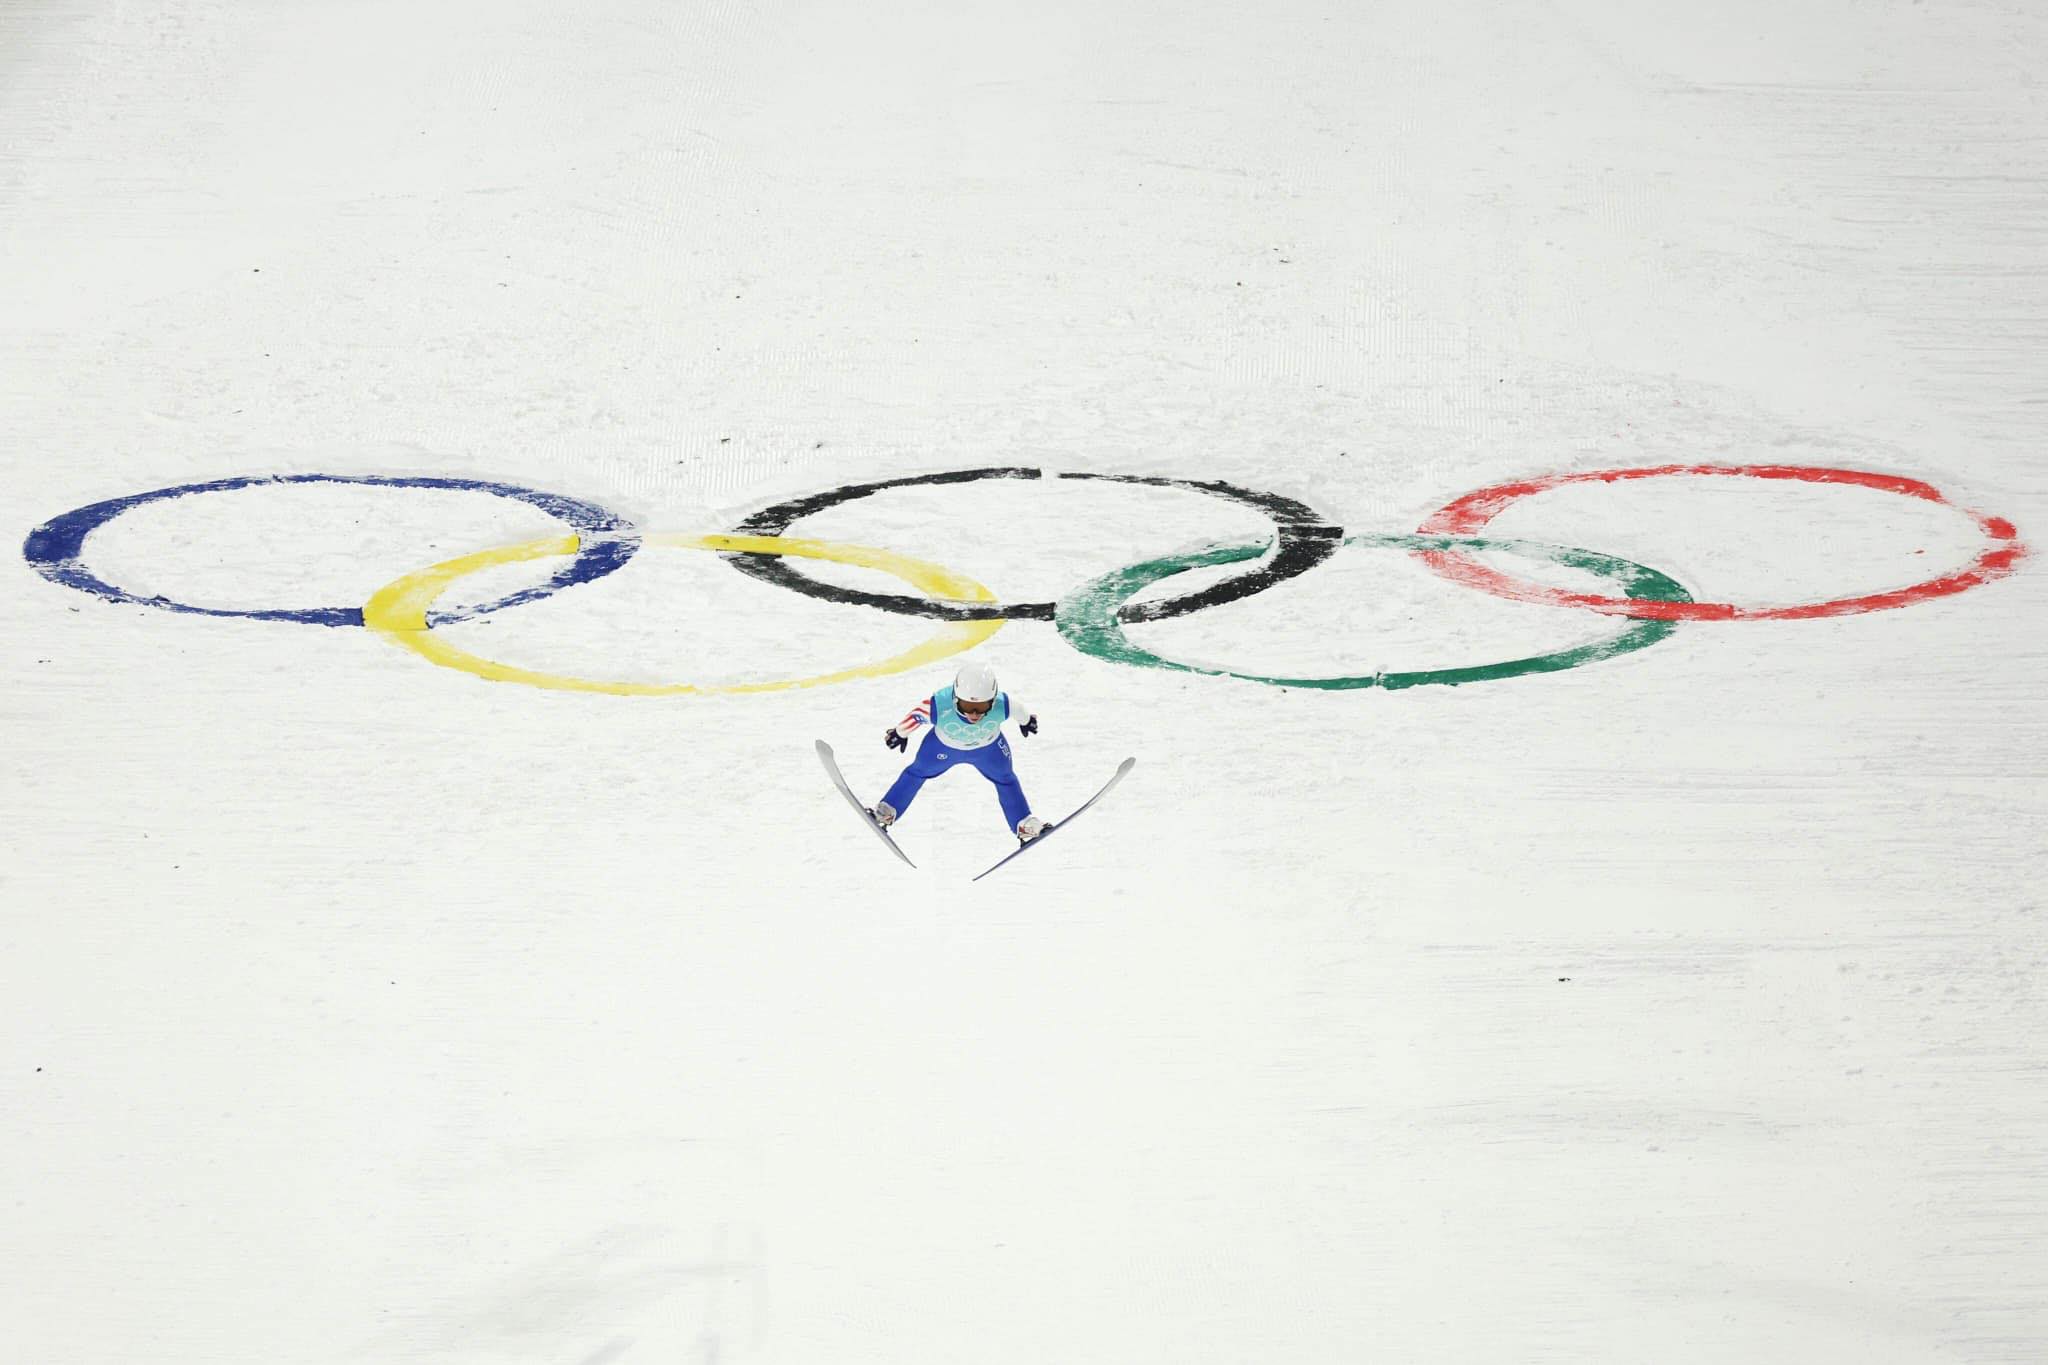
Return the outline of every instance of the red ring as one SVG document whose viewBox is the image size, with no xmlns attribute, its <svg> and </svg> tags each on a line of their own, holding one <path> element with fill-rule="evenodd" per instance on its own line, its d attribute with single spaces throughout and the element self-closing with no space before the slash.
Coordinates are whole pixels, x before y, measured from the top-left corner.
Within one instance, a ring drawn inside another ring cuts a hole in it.
<svg viewBox="0 0 2048 1365">
<path fill-rule="evenodd" d="M 1958 593 L 2011 573 L 2028 552 L 2010 521 L 1961 508 L 1924 481 L 1857 470 L 1784 465 L 1668 465 L 1547 476 L 1493 486 L 1462 496 L 1434 513 L 1418 529 L 1418 534 L 1475 535 L 1514 501 L 1570 484 L 1601 483 L 1674 475 L 1725 476 L 1857 485 L 1941 504 L 1968 514 L 1992 542 L 1972 563 L 1960 571 L 1906 588 L 1812 604 L 1781 607 L 1747 607 L 1730 603 L 1660 601 L 1609 597 L 1566 591 L 1511 577 L 1453 551 L 1418 552 L 1434 571 L 1451 580 L 1511 600 L 1584 608 L 1605 614 L 1669 621 L 1734 620 L 1803 620 L 1896 608 Z"/>
</svg>

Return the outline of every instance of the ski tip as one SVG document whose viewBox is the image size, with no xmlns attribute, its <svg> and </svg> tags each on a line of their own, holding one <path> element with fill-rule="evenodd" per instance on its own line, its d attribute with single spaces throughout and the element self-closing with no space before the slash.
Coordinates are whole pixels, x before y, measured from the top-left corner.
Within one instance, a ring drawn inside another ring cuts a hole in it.
<svg viewBox="0 0 2048 1365">
<path fill-rule="evenodd" d="M 822 739 L 819 739 L 814 741 L 816 751 L 821 755 L 829 758 L 835 755 L 830 745 Z"/>
<path fill-rule="evenodd" d="M 1134 766 L 1136 762 L 1135 756 L 1125 758 L 1119 765 L 1117 771 L 1119 775 L 1127 774 Z"/>
</svg>

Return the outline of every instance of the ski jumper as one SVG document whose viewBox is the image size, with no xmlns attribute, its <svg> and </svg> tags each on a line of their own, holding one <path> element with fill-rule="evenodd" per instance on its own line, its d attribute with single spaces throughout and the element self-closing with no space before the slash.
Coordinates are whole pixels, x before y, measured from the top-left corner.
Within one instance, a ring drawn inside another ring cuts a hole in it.
<svg viewBox="0 0 2048 1365">
<path fill-rule="evenodd" d="M 1013 710 L 1007 693 L 999 693 L 985 717 L 971 722 L 956 710 L 954 688 L 949 685 L 918 704 L 895 728 L 908 739 L 918 728 L 929 731 L 910 762 L 882 798 L 901 818 L 925 782 L 957 766 L 972 766 L 994 784 L 1007 825 L 1012 832 L 1031 812 L 1014 769 L 1010 747 L 1000 728 Z"/>
</svg>

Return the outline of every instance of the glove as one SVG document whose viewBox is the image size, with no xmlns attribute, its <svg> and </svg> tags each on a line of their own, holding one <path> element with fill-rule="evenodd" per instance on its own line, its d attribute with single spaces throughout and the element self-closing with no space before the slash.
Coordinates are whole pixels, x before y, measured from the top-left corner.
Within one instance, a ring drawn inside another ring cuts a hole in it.
<svg viewBox="0 0 2048 1365">
<path fill-rule="evenodd" d="M 1038 717 L 1034 713 L 1027 717 L 1020 727 L 1020 735 L 1027 737 L 1033 736 L 1038 732 L 1039 724 Z"/>
<path fill-rule="evenodd" d="M 907 749 L 908 738 L 900 734 L 892 727 L 885 732 L 885 746 L 890 749 L 902 751 Z"/>
</svg>

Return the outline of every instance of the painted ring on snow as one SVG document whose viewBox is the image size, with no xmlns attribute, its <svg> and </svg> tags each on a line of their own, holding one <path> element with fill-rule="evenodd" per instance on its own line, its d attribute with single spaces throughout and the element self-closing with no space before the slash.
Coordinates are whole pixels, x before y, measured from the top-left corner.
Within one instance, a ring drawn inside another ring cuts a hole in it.
<svg viewBox="0 0 2048 1365">
<path fill-rule="evenodd" d="M 1255 557 L 1266 549 L 1264 541 L 1223 544 L 1133 565 L 1100 577 L 1060 603 L 1056 623 L 1063 638 L 1082 652 L 1112 662 L 1227 677 L 1285 687 L 1332 690 L 1377 687 L 1388 691 L 1423 685 L 1458 685 L 1570 669 L 1639 650 L 1666 638 L 1677 626 L 1664 621 L 1635 621 L 1610 639 L 1536 656 L 1490 664 L 1441 669 L 1314 678 L 1278 677 L 1173 661 L 1133 644 L 1125 634 L 1116 608 L 1150 584 L 1179 573 Z M 1399 549 L 1424 554 L 1449 550 L 1509 552 L 1595 573 L 1618 584 L 1631 600 L 1684 602 L 1690 600 L 1682 584 L 1653 569 L 1595 552 L 1523 541 L 1392 534 L 1359 534 L 1344 538 L 1344 545 Z"/>
<path fill-rule="evenodd" d="M 543 584 L 516 592 L 492 603 L 437 615 L 434 624 L 450 623 L 545 598 L 568 587 L 605 576 L 624 566 L 639 546 L 632 524 L 596 504 L 562 495 L 501 483 L 450 477 L 303 474 L 241 476 L 166 488 L 86 505 L 48 521 L 31 532 L 23 547 L 24 557 L 45 579 L 114 601 L 201 615 L 338 626 L 362 626 L 365 619 L 361 607 L 322 607 L 295 609 L 235 609 L 210 607 L 133 594 L 98 577 L 81 562 L 84 543 L 91 533 L 134 507 L 177 497 L 276 484 L 322 483 L 480 492 L 528 504 L 571 526 L 579 533 L 576 557 Z"/>
<path fill-rule="evenodd" d="M 1532 495 L 1571 484 L 1618 481 L 1667 476 L 1731 476 L 1861 486 L 1936 503 L 1970 515 L 1991 543 L 1964 569 L 1901 589 L 1785 607 L 1755 607 L 1726 603 L 1667 600 L 1644 601 L 1577 593 L 1516 579 L 1457 554 L 1422 555 L 1431 568 L 1450 580 L 1511 600 L 1576 607 L 1643 620 L 1676 621 L 1727 620 L 1804 620 L 1896 608 L 1962 592 L 2012 572 L 2027 552 L 2012 522 L 1963 508 L 1922 480 L 1855 470 L 1783 465 L 1667 465 L 1547 476 L 1484 488 L 1447 504 L 1421 524 L 1421 534 L 1476 534 L 1511 504 Z"/>
<path fill-rule="evenodd" d="M 876 663 L 802 679 L 726 685 L 658 684 L 585 679 L 523 669 L 463 651 L 432 631 L 429 617 L 434 601 L 462 577 L 499 565 L 579 553 L 577 536 L 565 536 L 528 542 L 460 557 L 406 576 L 378 591 L 363 609 L 366 624 L 376 632 L 438 664 L 489 679 L 549 689 L 631 696 L 716 695 L 791 690 L 899 673 L 972 648 L 999 631 L 1003 620 L 947 623 L 919 645 Z M 968 600 L 990 601 L 993 595 L 983 584 L 935 564 L 871 547 L 780 537 L 670 534 L 646 535 L 645 545 L 755 555 L 786 555 L 832 561 L 896 574 L 922 593 Z"/>
<path fill-rule="evenodd" d="M 1058 478 L 1092 480 L 1198 491 L 1245 505 L 1267 515 L 1277 528 L 1270 562 L 1184 597 L 1123 607 L 1122 620 L 1145 621 L 1174 617 L 1255 594 L 1308 571 L 1333 554 L 1343 533 L 1299 501 L 1220 482 L 1133 475 L 1062 473 Z M 780 561 L 742 555 L 732 561 L 739 570 L 761 580 L 823 600 L 948 621 L 968 621 L 1011 618 L 1054 619 L 1056 602 L 966 604 L 847 588 L 817 580 Z M 782 535 L 797 520 L 888 489 L 961 483 L 992 479 L 1037 479 L 1044 476 L 1040 469 L 1001 467 L 953 471 L 849 485 L 780 503 L 748 516 L 736 530 L 743 535 Z"/>
</svg>

